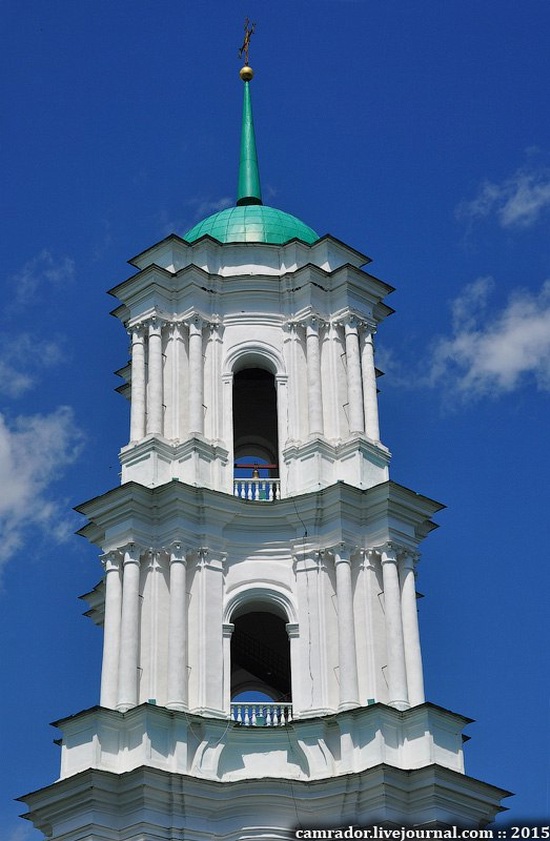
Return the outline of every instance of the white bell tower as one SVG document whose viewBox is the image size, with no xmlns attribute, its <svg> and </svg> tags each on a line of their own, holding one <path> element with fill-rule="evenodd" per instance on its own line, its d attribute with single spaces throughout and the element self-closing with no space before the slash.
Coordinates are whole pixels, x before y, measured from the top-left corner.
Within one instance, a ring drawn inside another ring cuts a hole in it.
<svg viewBox="0 0 550 841">
<path fill-rule="evenodd" d="M 493 820 L 505 791 L 465 776 L 462 731 L 470 720 L 425 701 L 415 579 L 420 544 L 434 527 L 432 518 L 443 506 L 388 479 L 389 451 L 380 440 L 373 340 L 379 325 L 392 311 L 383 300 L 393 289 L 363 269 L 370 259 L 330 236 L 320 237 L 296 217 L 262 204 L 250 98 L 251 69 L 240 71 L 245 86 L 238 205 L 209 217 L 181 237 L 172 235 L 131 260 L 137 272 L 111 292 L 121 301 L 115 312 L 131 336 L 131 362 L 120 371 L 131 407 L 130 441 L 121 451 L 122 485 L 80 506 L 89 523 L 80 531 L 100 549 L 105 577 L 87 597 L 91 616 L 104 630 L 100 705 L 61 721 L 61 777 L 55 784 L 26 796 L 30 819 L 53 841 L 174 841 L 292 839 L 296 828 L 366 826 L 374 823 L 482 826 Z"/>
</svg>

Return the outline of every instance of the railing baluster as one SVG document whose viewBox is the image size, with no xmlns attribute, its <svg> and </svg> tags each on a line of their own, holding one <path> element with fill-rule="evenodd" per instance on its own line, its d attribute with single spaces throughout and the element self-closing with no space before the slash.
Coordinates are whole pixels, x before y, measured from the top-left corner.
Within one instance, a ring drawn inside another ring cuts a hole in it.
<svg viewBox="0 0 550 841">
<path fill-rule="evenodd" d="M 230 706 L 230 720 L 238 724 L 249 727 L 259 727 L 263 726 L 268 727 L 284 726 L 292 723 L 292 703 L 283 702 L 247 703 L 232 702 Z"/>
<path fill-rule="evenodd" d="M 281 499 L 280 484 L 280 480 L 271 478 L 265 479 L 258 479 L 254 478 L 248 479 L 235 479 L 233 481 L 233 495 L 242 499 L 247 499 L 251 501 L 270 501 Z"/>
</svg>

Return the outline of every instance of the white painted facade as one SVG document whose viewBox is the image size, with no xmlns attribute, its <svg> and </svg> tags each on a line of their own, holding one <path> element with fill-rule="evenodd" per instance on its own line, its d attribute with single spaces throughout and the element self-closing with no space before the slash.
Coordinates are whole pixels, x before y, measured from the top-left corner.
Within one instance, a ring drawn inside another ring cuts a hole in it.
<svg viewBox="0 0 550 841">
<path fill-rule="evenodd" d="M 121 303 L 115 311 L 130 334 L 131 358 L 120 390 L 131 400 L 130 443 L 121 450 L 122 486 L 80 506 L 89 523 L 80 532 L 99 547 L 106 574 L 88 597 L 90 617 L 104 629 L 100 706 L 61 722 L 61 777 L 56 784 L 26 797 L 32 821 L 55 841 L 173 841 L 291 839 L 295 827 L 366 825 L 376 822 L 484 825 L 493 819 L 506 792 L 465 776 L 462 747 L 465 718 L 425 702 L 415 580 L 420 543 L 435 526 L 431 519 L 442 506 L 388 480 L 389 450 L 380 442 L 373 343 L 377 326 L 391 311 L 382 300 L 391 288 L 360 268 L 368 259 L 329 236 L 309 246 L 295 240 L 283 246 L 249 243 L 223 245 L 206 237 L 191 246 L 174 235 L 132 260 L 139 272 L 113 290 Z M 272 464 L 262 475 L 236 479 L 235 459 L 246 457 Z M 241 692 L 262 691 L 270 702 L 247 710 Z"/>
</svg>

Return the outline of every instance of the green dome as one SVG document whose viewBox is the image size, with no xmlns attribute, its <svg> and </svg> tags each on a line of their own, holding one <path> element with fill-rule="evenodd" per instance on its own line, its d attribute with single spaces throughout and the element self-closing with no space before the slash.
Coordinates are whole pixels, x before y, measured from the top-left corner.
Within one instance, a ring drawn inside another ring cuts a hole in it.
<svg viewBox="0 0 550 841">
<path fill-rule="evenodd" d="M 291 214 L 260 204 L 248 204 L 229 208 L 213 214 L 190 229 L 182 238 L 190 243 L 207 234 L 223 243 L 236 242 L 256 242 L 276 244 L 283 244 L 296 237 L 310 245 L 320 237 L 308 226 Z"/>
</svg>

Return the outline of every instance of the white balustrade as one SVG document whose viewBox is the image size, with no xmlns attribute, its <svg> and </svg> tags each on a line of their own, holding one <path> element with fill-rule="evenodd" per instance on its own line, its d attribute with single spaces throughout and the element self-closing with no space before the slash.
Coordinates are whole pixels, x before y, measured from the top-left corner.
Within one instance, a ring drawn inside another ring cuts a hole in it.
<svg viewBox="0 0 550 841">
<path fill-rule="evenodd" d="M 234 479 L 234 496 L 253 501 L 271 501 L 280 499 L 280 480 L 273 478 L 249 478 L 245 479 Z"/>
<path fill-rule="evenodd" d="M 267 727 L 284 726 L 291 723 L 292 719 L 292 703 L 262 702 L 251 703 L 237 702 L 232 702 L 230 716 L 232 721 L 245 726 L 260 727 Z"/>
</svg>

